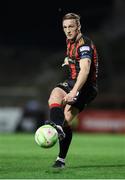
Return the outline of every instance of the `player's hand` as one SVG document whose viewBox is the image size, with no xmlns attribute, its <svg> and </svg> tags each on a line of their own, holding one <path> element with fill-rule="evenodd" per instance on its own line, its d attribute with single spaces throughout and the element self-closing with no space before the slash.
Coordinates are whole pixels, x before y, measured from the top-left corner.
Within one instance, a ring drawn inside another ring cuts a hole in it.
<svg viewBox="0 0 125 180">
<path fill-rule="evenodd" d="M 77 99 L 79 93 L 77 92 L 69 91 L 71 92 L 67 94 L 63 99 L 63 103 L 66 104 L 73 104 Z"/>
<path fill-rule="evenodd" d="M 68 58 L 69 57 L 65 57 L 64 62 L 62 65 L 62 67 L 67 66 L 65 65 L 69 65 Z"/>
</svg>

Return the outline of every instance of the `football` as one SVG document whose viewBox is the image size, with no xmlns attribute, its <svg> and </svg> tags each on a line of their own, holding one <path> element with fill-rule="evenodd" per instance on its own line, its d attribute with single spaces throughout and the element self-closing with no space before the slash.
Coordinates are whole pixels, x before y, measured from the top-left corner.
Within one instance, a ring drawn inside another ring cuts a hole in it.
<svg viewBox="0 0 125 180">
<path fill-rule="evenodd" d="M 40 147 L 47 148 L 53 147 L 56 143 L 58 139 L 58 134 L 56 129 L 50 125 L 44 125 L 40 127 L 36 130 L 35 135 L 35 141 Z"/>
</svg>

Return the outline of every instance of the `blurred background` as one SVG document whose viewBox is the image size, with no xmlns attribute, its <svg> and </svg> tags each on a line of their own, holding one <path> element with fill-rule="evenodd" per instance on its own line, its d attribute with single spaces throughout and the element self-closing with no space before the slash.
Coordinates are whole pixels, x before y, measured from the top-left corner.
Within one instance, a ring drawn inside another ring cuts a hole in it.
<svg viewBox="0 0 125 180">
<path fill-rule="evenodd" d="M 47 102 L 51 91 L 55 85 L 63 79 L 63 76 L 61 67 L 65 54 L 66 49 L 65 38 L 62 28 L 62 18 L 65 13 L 72 12 L 80 14 L 83 34 L 87 35 L 95 42 L 99 56 L 99 77 L 98 81 L 99 87 L 99 93 L 96 99 L 88 106 L 84 112 L 79 115 L 77 120 L 73 124 L 74 130 L 82 132 L 102 132 L 125 133 L 125 82 L 124 84 L 125 78 L 125 55 L 124 51 L 125 47 L 125 0 L 82 1 L 79 0 L 65 1 L 54 4 L 50 2 L 46 5 L 38 1 L 15 1 L 2 1 L 0 7 L 0 132 L 17 132 L 22 131 L 29 132 L 33 132 L 48 119 L 48 111 Z"/>
</svg>

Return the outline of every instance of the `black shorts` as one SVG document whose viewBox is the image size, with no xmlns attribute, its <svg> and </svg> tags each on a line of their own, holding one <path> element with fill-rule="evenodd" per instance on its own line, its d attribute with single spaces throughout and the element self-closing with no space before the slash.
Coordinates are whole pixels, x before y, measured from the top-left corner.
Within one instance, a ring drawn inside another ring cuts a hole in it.
<svg viewBox="0 0 125 180">
<path fill-rule="evenodd" d="M 97 91 L 98 93 L 97 87 L 92 85 L 87 85 L 83 86 L 79 92 L 79 96 L 78 94 L 77 99 L 72 105 L 72 106 L 77 108 L 77 110 L 78 108 L 80 113 L 88 103 L 89 104 L 97 95 Z M 75 83 L 75 81 L 73 80 L 67 80 L 62 83 L 57 84 L 56 88 L 57 87 L 58 87 L 62 89 L 67 93 L 69 93 L 72 89 Z"/>
</svg>

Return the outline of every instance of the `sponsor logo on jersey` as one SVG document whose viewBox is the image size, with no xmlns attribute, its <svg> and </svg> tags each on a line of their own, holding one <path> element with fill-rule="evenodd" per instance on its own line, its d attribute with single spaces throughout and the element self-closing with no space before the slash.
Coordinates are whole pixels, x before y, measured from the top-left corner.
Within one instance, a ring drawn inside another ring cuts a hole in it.
<svg viewBox="0 0 125 180">
<path fill-rule="evenodd" d="M 67 87 L 68 85 L 68 83 L 66 82 L 64 82 L 59 84 L 63 85 L 61 86 Z"/>
<path fill-rule="evenodd" d="M 86 51 L 90 51 L 90 47 L 88 46 L 83 46 L 81 47 L 80 48 L 80 52 Z"/>
<path fill-rule="evenodd" d="M 85 55 L 89 53 L 85 51 L 86 52 L 82 52 L 81 55 Z"/>
</svg>

